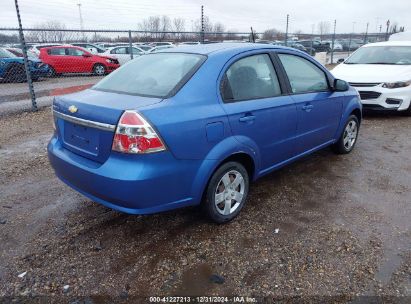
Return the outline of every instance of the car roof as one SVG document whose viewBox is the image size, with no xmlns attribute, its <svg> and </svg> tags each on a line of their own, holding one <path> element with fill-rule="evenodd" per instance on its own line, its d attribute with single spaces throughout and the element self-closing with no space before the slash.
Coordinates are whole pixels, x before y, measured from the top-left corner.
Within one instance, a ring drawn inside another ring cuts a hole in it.
<svg viewBox="0 0 411 304">
<path fill-rule="evenodd" d="M 127 45 L 118 45 L 120 46 L 116 46 L 105 48 L 106 52 L 108 50 L 112 50 L 118 48 L 128 48 L 131 46 Z M 134 48 L 139 49 L 141 48 L 137 45 L 132 45 L 131 47 Z"/>
<path fill-rule="evenodd" d="M 55 45 L 47 47 L 44 47 L 44 49 L 48 49 L 61 48 L 69 48 L 84 49 L 84 48 L 77 46 L 69 44 L 65 45 Z"/>
<path fill-rule="evenodd" d="M 363 46 L 364 47 L 381 46 L 411 46 L 411 41 L 384 41 L 386 42 L 382 42 L 370 43 Z"/>
<path fill-rule="evenodd" d="M 188 45 L 181 46 L 177 48 L 168 48 L 161 51 L 164 52 L 168 52 L 191 53 L 197 54 L 208 55 L 214 53 L 233 52 L 237 53 L 254 50 L 271 48 L 269 49 L 291 49 L 285 47 L 268 44 L 244 43 L 214 43 L 212 44 Z M 294 48 L 290 50 L 295 50 Z"/>
</svg>

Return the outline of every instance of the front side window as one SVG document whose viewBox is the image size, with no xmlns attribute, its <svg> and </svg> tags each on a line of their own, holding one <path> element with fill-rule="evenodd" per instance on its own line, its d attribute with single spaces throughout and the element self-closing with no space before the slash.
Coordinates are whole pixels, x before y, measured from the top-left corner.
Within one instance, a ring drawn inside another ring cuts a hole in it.
<svg viewBox="0 0 411 304">
<path fill-rule="evenodd" d="M 68 55 L 71 56 L 83 56 L 85 54 L 84 51 L 74 48 L 68 48 Z"/>
<path fill-rule="evenodd" d="M 316 92 L 325 91 L 329 89 L 327 78 L 324 72 L 314 64 L 308 60 L 298 56 L 286 54 L 278 54 L 279 57 L 288 77 L 291 87 L 293 93 Z"/>
<path fill-rule="evenodd" d="M 268 54 L 260 54 L 247 57 L 239 60 L 232 64 L 226 72 L 222 83 L 221 92 L 224 102 L 230 102 L 264 98 L 277 96 L 281 95 L 281 91 L 278 79 Z"/>
<path fill-rule="evenodd" d="M 159 53 L 140 56 L 107 76 L 94 86 L 93 89 L 98 90 L 128 94 L 134 95 L 156 97 L 165 97 L 172 93 L 192 75 L 206 58 L 205 56 L 196 54 L 172 53 Z"/>
<path fill-rule="evenodd" d="M 53 48 L 49 50 L 49 54 L 51 55 L 55 55 L 62 56 L 66 55 L 66 53 L 65 48 Z"/>
</svg>

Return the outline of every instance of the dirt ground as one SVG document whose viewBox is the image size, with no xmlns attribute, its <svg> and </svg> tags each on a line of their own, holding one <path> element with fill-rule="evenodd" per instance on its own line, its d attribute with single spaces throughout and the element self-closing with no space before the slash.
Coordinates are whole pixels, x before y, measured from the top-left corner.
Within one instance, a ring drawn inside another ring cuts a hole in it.
<svg viewBox="0 0 411 304">
<path fill-rule="evenodd" d="M 55 177 L 47 159 L 46 144 L 52 133 L 51 114 L 49 107 L 36 113 L 24 113 L 0 118 L 0 303 L 16 298 L 29 301 L 37 297 L 46 301 L 81 303 L 107 303 L 111 301 L 149 301 L 142 296 L 179 295 L 255 296 L 262 300 L 300 298 L 321 300 L 326 303 L 352 301 L 356 303 L 382 295 L 391 302 L 411 303 L 411 119 L 397 115 L 375 115 L 364 117 L 357 146 L 350 155 L 339 156 L 326 149 L 269 175 L 252 185 L 247 204 L 237 219 L 229 224 L 220 226 L 208 222 L 196 207 L 151 216 L 133 216 L 116 212 L 90 201 L 67 187 Z"/>
</svg>

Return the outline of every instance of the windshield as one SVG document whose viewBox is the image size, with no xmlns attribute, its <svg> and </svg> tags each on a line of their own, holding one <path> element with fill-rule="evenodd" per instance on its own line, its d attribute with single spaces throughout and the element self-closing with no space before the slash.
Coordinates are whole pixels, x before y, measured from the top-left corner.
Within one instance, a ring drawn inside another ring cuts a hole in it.
<svg viewBox="0 0 411 304">
<path fill-rule="evenodd" d="M 403 46 L 376 46 L 372 47 L 364 47 L 357 50 L 345 63 L 348 64 L 376 64 L 399 65 L 411 65 L 411 47 Z"/>
<path fill-rule="evenodd" d="M 131 61 L 102 80 L 93 87 L 93 89 L 135 95 L 155 97 L 165 97 L 169 95 L 189 78 L 197 69 L 205 59 L 205 56 L 196 54 L 172 53 L 159 53 L 155 54 L 143 55 Z"/>
<path fill-rule="evenodd" d="M 13 58 L 17 57 L 17 56 L 7 50 L 3 49 L 0 49 L 0 58 Z"/>
</svg>

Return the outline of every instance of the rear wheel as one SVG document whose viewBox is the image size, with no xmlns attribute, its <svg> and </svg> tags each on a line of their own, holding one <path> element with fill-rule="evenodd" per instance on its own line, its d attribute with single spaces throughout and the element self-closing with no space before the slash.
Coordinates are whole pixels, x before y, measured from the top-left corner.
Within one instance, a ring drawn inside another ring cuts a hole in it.
<svg viewBox="0 0 411 304">
<path fill-rule="evenodd" d="M 102 76 L 106 74 L 106 69 L 104 65 L 102 64 L 95 64 L 93 68 L 93 73 L 98 76 Z"/>
<path fill-rule="evenodd" d="M 249 177 L 247 171 L 240 163 L 234 162 L 229 162 L 222 165 L 212 176 L 206 190 L 205 201 L 203 202 L 206 213 L 215 223 L 224 223 L 230 221 L 238 215 L 245 203 L 248 194 L 249 184 Z"/>
<path fill-rule="evenodd" d="M 350 153 L 353 149 L 357 141 L 358 134 L 359 128 L 359 123 L 358 119 L 355 115 L 351 115 L 349 118 L 339 139 L 332 147 L 333 150 L 338 154 L 346 154 Z"/>
</svg>

